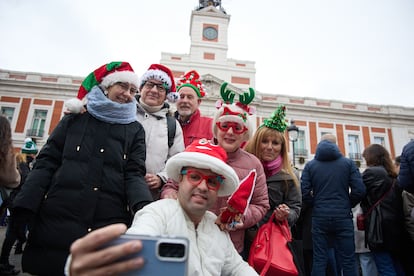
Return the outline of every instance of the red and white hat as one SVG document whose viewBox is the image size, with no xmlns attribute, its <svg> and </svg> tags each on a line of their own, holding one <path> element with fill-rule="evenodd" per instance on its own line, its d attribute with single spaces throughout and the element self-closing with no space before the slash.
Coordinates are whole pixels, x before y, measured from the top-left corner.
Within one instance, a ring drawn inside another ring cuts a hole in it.
<svg viewBox="0 0 414 276">
<path fill-rule="evenodd" d="M 179 96 L 180 95 L 176 92 L 176 88 L 173 74 L 169 68 L 163 65 L 159 64 L 151 64 L 147 71 L 143 74 L 140 80 L 140 88 L 142 88 L 146 81 L 151 80 L 149 79 L 154 79 L 162 82 L 166 88 L 167 92 L 167 98 L 170 102 L 174 102 L 178 100 Z"/>
<path fill-rule="evenodd" d="M 139 79 L 132 68 L 128 62 L 116 61 L 118 62 L 111 62 L 107 64 L 103 65 L 92 72 L 84 79 L 78 91 L 77 98 L 69 99 L 65 104 L 68 110 L 73 113 L 79 113 L 81 109 L 84 104 L 83 100 L 87 94 L 94 86 L 99 85 L 103 86 L 104 89 L 118 82 L 127 82 L 134 85 L 138 88 Z"/>
<path fill-rule="evenodd" d="M 227 204 L 235 209 L 239 212 L 243 214 L 245 214 L 246 211 L 254 191 L 256 180 L 256 178 L 257 174 L 255 169 L 254 169 L 250 171 L 250 172 L 240 183 L 238 187 L 228 199 Z"/>
<path fill-rule="evenodd" d="M 196 93 L 198 97 L 199 98 L 203 98 L 206 94 L 205 89 L 204 91 L 204 86 L 201 81 L 198 72 L 194 70 L 192 70 L 188 72 L 181 76 L 177 84 L 177 91 L 178 91 L 183 87 L 189 87 L 193 89 Z"/>
<path fill-rule="evenodd" d="M 184 151 L 169 158 L 166 164 L 166 169 L 168 177 L 178 182 L 180 177 L 182 168 L 185 167 L 193 167 L 201 169 L 208 169 L 215 173 L 224 177 L 224 181 L 219 190 L 218 191 L 218 196 L 226 196 L 232 194 L 238 185 L 239 179 L 233 168 L 226 164 L 227 160 L 227 153 L 222 147 L 213 144 L 208 140 L 203 138 L 190 144 Z"/>
<path fill-rule="evenodd" d="M 219 100 L 216 103 L 216 108 L 218 109 L 214 115 L 212 127 L 214 136 L 217 137 L 218 128 L 216 124 L 218 122 L 234 122 L 238 123 L 247 128 L 245 140 L 249 140 L 253 133 L 253 126 L 251 120 L 251 115 L 255 114 L 255 108 L 248 105 L 254 99 L 255 95 L 255 91 L 253 88 L 249 88 L 249 92 L 245 92 L 239 95 L 239 102 L 233 103 L 236 93 L 233 91 L 227 88 L 228 84 L 229 83 L 225 82 L 221 85 L 220 92 L 223 101 Z"/>
</svg>

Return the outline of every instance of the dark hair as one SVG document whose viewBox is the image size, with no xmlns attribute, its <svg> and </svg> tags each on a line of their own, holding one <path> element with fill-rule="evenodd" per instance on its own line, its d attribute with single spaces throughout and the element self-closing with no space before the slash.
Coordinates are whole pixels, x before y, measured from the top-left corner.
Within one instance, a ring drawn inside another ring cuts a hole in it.
<svg viewBox="0 0 414 276">
<path fill-rule="evenodd" d="M 1 167 L 4 163 L 5 158 L 7 157 L 12 148 L 11 127 L 8 119 L 4 116 L 0 115 L 0 165 Z"/>
<path fill-rule="evenodd" d="M 389 152 L 383 146 L 379 144 L 372 144 L 367 147 L 363 151 L 362 155 L 366 161 L 368 167 L 375 166 L 383 166 L 390 176 L 395 177 L 397 176 L 397 173 Z"/>
</svg>

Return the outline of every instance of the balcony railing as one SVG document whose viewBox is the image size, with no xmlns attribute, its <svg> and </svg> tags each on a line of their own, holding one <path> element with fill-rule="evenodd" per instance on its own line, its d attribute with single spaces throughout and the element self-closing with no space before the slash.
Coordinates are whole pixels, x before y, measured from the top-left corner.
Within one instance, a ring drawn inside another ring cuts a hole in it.
<svg viewBox="0 0 414 276">
<path fill-rule="evenodd" d="M 307 159 L 308 155 L 308 150 L 304 148 L 295 148 L 295 156 L 300 157 L 306 157 Z"/>
<path fill-rule="evenodd" d="M 353 160 L 362 160 L 362 154 L 360 153 L 349 153 L 349 158 Z"/>
<path fill-rule="evenodd" d="M 44 130 L 42 129 L 27 129 L 26 134 L 26 136 L 31 137 L 39 137 L 39 138 L 44 136 Z"/>
</svg>

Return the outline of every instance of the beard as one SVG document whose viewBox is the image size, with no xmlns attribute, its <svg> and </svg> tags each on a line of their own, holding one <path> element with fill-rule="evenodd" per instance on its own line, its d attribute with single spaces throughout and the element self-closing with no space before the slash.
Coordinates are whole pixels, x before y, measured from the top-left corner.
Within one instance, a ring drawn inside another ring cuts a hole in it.
<svg viewBox="0 0 414 276">
<path fill-rule="evenodd" d="M 191 115 L 192 115 L 193 111 L 192 113 L 191 109 L 184 109 L 186 110 L 181 109 L 177 109 L 179 115 L 183 117 L 187 117 Z"/>
</svg>

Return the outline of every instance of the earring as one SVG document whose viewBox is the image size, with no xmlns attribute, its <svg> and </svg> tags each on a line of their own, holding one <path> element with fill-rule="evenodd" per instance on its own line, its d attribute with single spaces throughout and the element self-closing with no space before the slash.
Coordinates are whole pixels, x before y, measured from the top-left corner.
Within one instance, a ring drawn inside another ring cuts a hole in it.
<svg viewBox="0 0 414 276">
<path fill-rule="evenodd" d="M 108 95 L 108 91 L 106 89 L 104 92 L 105 97 L 106 96 Z"/>
</svg>

